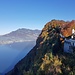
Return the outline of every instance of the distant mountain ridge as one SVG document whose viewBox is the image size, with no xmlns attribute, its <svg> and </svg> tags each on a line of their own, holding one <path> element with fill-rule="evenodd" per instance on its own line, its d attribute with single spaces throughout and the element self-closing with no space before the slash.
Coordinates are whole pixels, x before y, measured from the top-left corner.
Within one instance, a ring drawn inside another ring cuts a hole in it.
<svg viewBox="0 0 75 75">
<path fill-rule="evenodd" d="M 35 39 L 37 38 L 41 31 L 42 30 L 33 30 L 24 28 L 20 28 L 22 29 L 19 29 L 15 31 L 13 31 L 8 34 L 7 34 L 0 36 L 0 44 L 8 44 L 16 42 L 20 42 L 29 41 L 37 40 Z"/>
</svg>

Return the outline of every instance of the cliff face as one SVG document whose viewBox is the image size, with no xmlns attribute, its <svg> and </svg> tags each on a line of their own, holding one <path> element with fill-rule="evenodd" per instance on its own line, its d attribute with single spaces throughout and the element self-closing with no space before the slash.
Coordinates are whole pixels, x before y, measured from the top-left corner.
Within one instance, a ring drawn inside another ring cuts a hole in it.
<svg viewBox="0 0 75 75">
<path fill-rule="evenodd" d="M 72 29 L 74 28 L 75 30 L 75 20 L 71 20 L 73 21 L 66 23 L 68 24 L 63 24 L 62 26 L 61 33 L 66 37 L 70 36 L 72 33 Z"/>
<path fill-rule="evenodd" d="M 36 42 L 36 44 L 34 48 L 18 63 L 16 64 L 13 70 L 6 74 L 7 75 L 48 75 L 52 73 L 52 75 L 54 75 L 53 72 L 55 71 L 56 73 L 56 75 L 58 75 L 58 73 L 63 73 L 61 72 L 65 70 L 60 70 L 63 69 L 61 66 L 63 62 L 62 61 L 67 59 L 67 61 L 69 61 L 67 57 L 69 56 L 67 55 L 68 56 L 63 55 L 63 44 L 60 37 L 60 33 L 66 37 L 70 36 L 72 34 L 71 30 L 73 29 L 71 28 L 75 28 L 75 21 L 70 22 L 66 22 L 61 20 L 53 20 L 49 22 L 48 22 L 43 29 Z M 54 67 L 55 67 L 55 69 L 59 69 L 58 71 L 56 70 L 56 72 L 53 68 Z M 46 68 L 48 67 L 46 67 L 47 65 L 46 64 L 49 64 L 50 67 Z M 58 63 L 60 64 L 55 65 L 58 60 Z M 48 69 L 52 69 L 52 71 L 50 70 L 49 72 Z M 50 66 L 50 64 L 53 65 L 53 66 Z M 58 59 L 62 59 L 61 61 Z M 55 64 L 50 63 L 52 62 Z M 63 75 L 66 73 L 64 71 L 64 74 Z M 64 66 L 66 65 L 64 64 L 63 64 Z M 45 62 L 45 64 L 43 63 Z M 45 65 L 46 65 L 45 67 L 44 65 Z M 46 61 L 47 60 L 49 61 Z"/>
</svg>

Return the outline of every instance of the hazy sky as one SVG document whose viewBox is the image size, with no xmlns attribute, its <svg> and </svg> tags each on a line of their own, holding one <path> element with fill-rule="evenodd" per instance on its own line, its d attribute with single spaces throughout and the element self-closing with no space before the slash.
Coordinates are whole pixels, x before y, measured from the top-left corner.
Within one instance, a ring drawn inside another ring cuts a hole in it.
<svg viewBox="0 0 75 75">
<path fill-rule="evenodd" d="M 65 20 L 65 21 L 69 20 L 70 21 L 74 19 L 75 21 L 75 0 L 0 0 L 0 35 L 3 34 L 4 34 L 17 29 L 19 28 L 23 28 L 38 29 L 42 29 L 46 23 L 53 19 L 61 20 Z"/>
</svg>

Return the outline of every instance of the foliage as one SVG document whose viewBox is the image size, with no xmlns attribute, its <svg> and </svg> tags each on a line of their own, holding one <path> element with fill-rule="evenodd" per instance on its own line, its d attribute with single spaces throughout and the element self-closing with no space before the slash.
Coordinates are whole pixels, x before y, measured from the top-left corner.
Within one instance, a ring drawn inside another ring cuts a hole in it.
<svg viewBox="0 0 75 75">
<path fill-rule="evenodd" d="M 60 68 L 62 64 L 58 57 L 59 56 L 54 56 L 53 58 L 52 53 L 48 53 L 48 55 L 47 53 L 43 59 L 43 62 L 40 68 L 41 68 L 41 71 L 42 69 L 45 73 L 45 75 L 48 75 L 53 74 L 51 75 L 57 74 L 61 74 L 62 73 L 61 68 Z"/>
</svg>

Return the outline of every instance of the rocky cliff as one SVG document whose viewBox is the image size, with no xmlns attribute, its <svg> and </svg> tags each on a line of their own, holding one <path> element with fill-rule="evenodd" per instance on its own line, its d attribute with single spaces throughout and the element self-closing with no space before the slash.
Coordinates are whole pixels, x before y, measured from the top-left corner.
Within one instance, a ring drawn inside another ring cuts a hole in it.
<svg viewBox="0 0 75 75">
<path fill-rule="evenodd" d="M 36 42 L 36 44 L 32 50 L 18 63 L 15 66 L 13 70 L 6 74 L 7 75 L 74 75 L 75 69 L 74 70 L 75 66 L 75 63 L 74 65 L 75 59 L 74 60 L 75 56 L 74 53 L 73 55 L 69 54 L 63 52 L 63 42 L 62 42 L 63 40 L 60 35 L 61 34 L 66 37 L 67 37 L 71 36 L 72 32 L 71 33 L 72 28 L 75 28 L 75 22 L 74 20 L 70 22 L 69 21 L 67 22 L 60 20 L 52 20 L 46 24 L 38 38 Z"/>
</svg>

